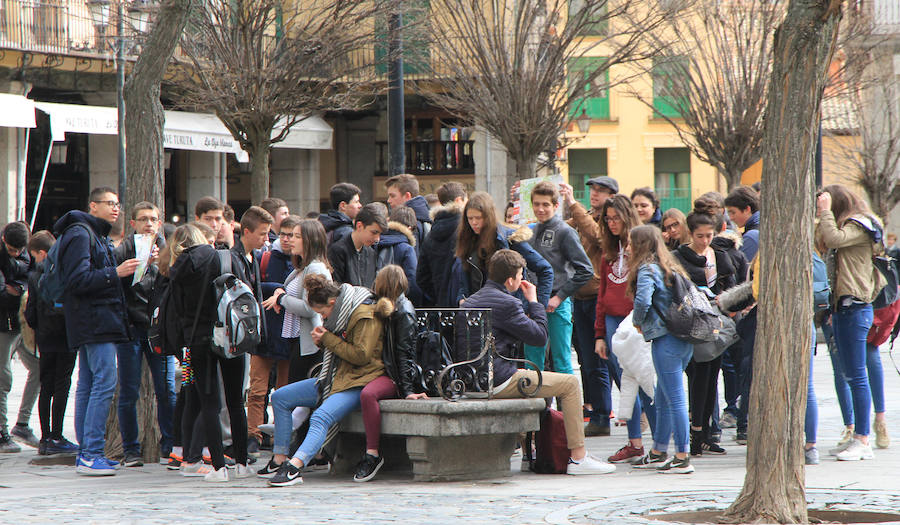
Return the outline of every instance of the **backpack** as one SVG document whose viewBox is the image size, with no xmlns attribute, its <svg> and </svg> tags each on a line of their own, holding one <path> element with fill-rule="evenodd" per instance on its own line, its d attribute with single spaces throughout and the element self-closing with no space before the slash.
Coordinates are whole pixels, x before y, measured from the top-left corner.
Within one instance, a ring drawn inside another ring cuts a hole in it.
<svg viewBox="0 0 900 525">
<path fill-rule="evenodd" d="M 523 453 L 531 471 L 541 474 L 566 474 L 570 455 L 562 412 L 548 407 L 542 415 L 538 432 L 530 432 L 526 434 L 525 447 Z M 531 444 L 533 436 L 534 445 Z"/>
<path fill-rule="evenodd" d="M 705 342 L 715 341 L 722 327 L 722 321 L 710 304 L 706 296 L 687 278 L 677 272 L 673 272 L 671 289 L 672 301 L 664 314 L 659 311 L 669 333 L 677 338 L 694 344 Z"/>
<path fill-rule="evenodd" d="M 229 251 L 222 250 L 218 252 L 221 265 L 221 273 L 213 282 L 217 307 L 217 320 L 213 330 L 213 343 L 211 347 L 214 353 L 226 359 L 237 357 L 258 347 L 262 341 L 261 330 L 261 315 L 260 306 L 251 288 L 244 282 L 231 273 L 231 255 Z"/>
<path fill-rule="evenodd" d="M 96 243 L 96 236 L 92 229 L 89 225 L 82 223 L 75 223 L 70 225 L 60 234 L 59 238 L 50 249 L 47 255 L 45 266 L 46 270 L 41 275 L 38 282 L 38 289 L 40 297 L 48 304 L 53 306 L 54 308 L 61 309 L 66 285 L 60 266 L 59 255 L 59 251 L 62 239 L 69 230 L 77 226 L 79 226 L 87 231 L 89 235 L 89 251 L 91 262 L 93 262 L 94 246 Z"/>
<path fill-rule="evenodd" d="M 812 256 L 813 264 L 813 295 L 814 311 L 817 312 L 825 310 L 829 308 L 831 291 L 828 277 L 827 266 L 823 259 L 813 252 Z"/>
<path fill-rule="evenodd" d="M 415 343 L 416 363 L 420 370 L 421 386 L 429 396 L 440 396 L 440 389 L 435 383 L 438 375 L 445 367 L 453 362 L 450 346 L 445 338 L 440 332 L 433 330 L 427 330 L 417 334 Z"/>
<path fill-rule="evenodd" d="M 183 333 L 183 326 L 180 318 L 175 308 L 175 303 L 171 298 L 171 285 L 168 279 L 159 279 L 150 300 L 151 316 L 148 331 L 148 337 L 151 349 L 158 356 L 181 356 L 184 343 L 182 339 Z"/>
<path fill-rule="evenodd" d="M 877 310 L 892 305 L 900 296 L 900 290 L 897 289 L 900 284 L 900 276 L 894 259 L 887 256 L 873 256 L 873 266 L 885 277 L 886 283 L 872 303 L 873 309 Z"/>
<path fill-rule="evenodd" d="M 271 256 L 272 250 L 268 250 L 263 252 L 261 256 L 259 265 L 260 269 L 261 279 L 264 281 L 268 281 L 267 269 Z"/>
<path fill-rule="evenodd" d="M 389 265 L 394 264 L 394 252 L 393 247 L 385 247 L 378 250 L 376 260 L 376 268 L 381 269 Z"/>
</svg>

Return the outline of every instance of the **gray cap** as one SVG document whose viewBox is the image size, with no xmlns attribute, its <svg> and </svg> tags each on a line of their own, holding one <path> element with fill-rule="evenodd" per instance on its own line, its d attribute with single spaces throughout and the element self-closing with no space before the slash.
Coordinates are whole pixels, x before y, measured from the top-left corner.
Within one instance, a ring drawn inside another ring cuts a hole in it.
<svg viewBox="0 0 900 525">
<path fill-rule="evenodd" d="M 619 189 L 618 184 L 616 180 L 608 176 L 599 176 L 588 180 L 586 183 L 587 186 L 596 185 L 603 188 L 610 190 L 613 194 L 618 193 Z"/>
</svg>

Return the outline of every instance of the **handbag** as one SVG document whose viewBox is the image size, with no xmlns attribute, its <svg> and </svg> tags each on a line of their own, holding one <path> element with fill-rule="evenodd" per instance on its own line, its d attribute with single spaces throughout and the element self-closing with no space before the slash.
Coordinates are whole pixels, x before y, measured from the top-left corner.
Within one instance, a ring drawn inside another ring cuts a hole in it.
<svg viewBox="0 0 900 525">
<path fill-rule="evenodd" d="M 694 344 L 694 348 L 693 357 L 694 361 L 701 363 L 712 361 L 721 355 L 728 348 L 738 341 L 739 337 L 736 330 L 736 323 L 729 317 L 721 313 L 716 305 L 712 305 L 721 325 L 717 331 L 715 339 L 711 341 Z"/>
</svg>

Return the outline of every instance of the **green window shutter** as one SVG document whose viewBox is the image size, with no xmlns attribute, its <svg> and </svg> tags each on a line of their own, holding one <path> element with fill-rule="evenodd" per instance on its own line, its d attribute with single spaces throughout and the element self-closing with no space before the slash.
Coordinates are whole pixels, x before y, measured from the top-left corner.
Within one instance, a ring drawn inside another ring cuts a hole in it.
<svg viewBox="0 0 900 525">
<path fill-rule="evenodd" d="M 573 104 L 570 110 L 570 118 L 577 118 L 583 110 L 592 118 L 598 120 L 610 120 L 610 111 L 609 90 L 605 88 L 609 83 L 609 73 L 607 69 L 594 80 L 594 86 L 603 87 L 602 91 L 594 92 L 594 96 L 577 99 Z M 570 61 L 568 77 L 570 89 L 576 89 L 583 85 L 585 95 L 593 91 L 592 86 L 584 84 L 585 78 L 603 66 L 608 58 L 604 57 L 579 57 Z"/>
<path fill-rule="evenodd" d="M 689 74 L 689 65 L 687 57 L 671 57 L 664 59 L 655 59 L 651 73 L 653 88 L 653 106 L 656 117 L 680 117 L 689 105 L 688 98 L 675 93 L 672 78 L 677 75 L 684 75 Z"/>
<path fill-rule="evenodd" d="M 403 47 L 404 75 L 426 74 L 430 70 L 430 50 L 428 42 L 428 29 L 427 18 L 430 7 L 430 0 L 410 0 L 404 3 L 406 8 L 403 15 Z M 383 59 L 388 55 L 390 34 L 388 18 L 379 17 L 375 24 L 375 48 L 376 70 L 377 74 L 388 74 L 389 66 Z"/>
<path fill-rule="evenodd" d="M 670 208 L 676 208 L 687 214 L 692 209 L 691 188 L 690 153 L 687 148 L 655 148 L 654 153 L 655 191 L 660 201 L 660 209 L 664 211 Z"/>
<path fill-rule="evenodd" d="M 607 149 L 578 149 L 568 148 L 569 184 L 573 186 L 573 193 L 576 200 L 584 205 L 586 209 L 590 209 L 590 193 L 586 185 L 587 180 L 599 176 L 608 174 Z"/>
<path fill-rule="evenodd" d="M 594 11 L 591 15 L 590 19 L 584 27 L 580 34 L 587 36 L 604 36 L 608 34 L 608 4 L 604 2 L 601 6 L 593 7 Z M 586 8 L 585 0 L 569 0 L 568 15 L 570 19 L 577 16 L 579 12 Z"/>
</svg>

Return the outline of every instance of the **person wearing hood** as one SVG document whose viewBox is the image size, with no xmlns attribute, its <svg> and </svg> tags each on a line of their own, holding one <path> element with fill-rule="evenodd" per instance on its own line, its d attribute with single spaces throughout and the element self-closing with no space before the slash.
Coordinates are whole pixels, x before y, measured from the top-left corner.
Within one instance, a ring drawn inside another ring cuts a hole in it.
<svg viewBox="0 0 900 525">
<path fill-rule="evenodd" d="M 54 231 L 58 239 L 58 264 L 65 287 L 63 298 L 68 344 L 78 349 L 79 373 L 76 390 L 75 409 L 75 426 L 80 453 L 76 461 L 76 472 L 85 475 L 115 475 L 115 466 L 104 454 L 107 416 L 116 385 L 116 345 L 130 340 L 126 305 L 120 278 L 133 274 L 138 265 L 138 259 L 129 259 L 117 265 L 108 234 L 119 215 L 120 205 L 116 192 L 109 187 L 99 187 L 91 191 L 89 198 L 89 212 L 74 210 L 67 213 L 54 224 Z"/>
<path fill-rule="evenodd" d="M 530 242 L 533 248 L 551 265 L 554 277 L 551 292 L 552 296 L 547 304 L 550 354 L 555 372 L 572 374 L 571 352 L 573 329 L 572 315 L 573 311 L 572 296 L 594 277 L 592 264 L 580 242 L 577 232 L 556 215 L 560 202 L 558 186 L 546 181 L 537 184 L 532 190 L 531 201 L 534 213 L 539 222 L 534 227 L 534 235 Z M 542 370 L 546 353 L 544 347 L 533 347 L 525 345 L 525 356 Z"/>
<path fill-rule="evenodd" d="M 758 250 L 759 242 L 759 228 L 760 218 L 758 193 L 748 186 L 738 186 L 729 193 L 725 200 L 725 208 L 730 219 L 739 227 L 743 228 L 742 245 L 740 249 L 744 254 L 748 262 L 753 260 Z"/>
<path fill-rule="evenodd" d="M 437 194 L 442 206 L 431 211 L 433 225 L 420 248 L 415 282 L 423 295 L 423 305 L 428 307 L 449 308 L 458 306 L 456 298 L 450 296 L 454 258 L 458 230 L 461 217 L 468 198 L 464 186 L 457 182 L 448 182 L 438 188 Z"/>
<path fill-rule="evenodd" d="M 362 207 L 360 188 L 350 183 L 338 183 L 331 187 L 329 193 L 331 208 L 327 213 L 319 215 L 318 219 L 325 229 L 329 245 L 335 243 L 353 231 L 356 216 Z"/>
<path fill-rule="evenodd" d="M 451 270 L 452 278 L 449 294 L 456 298 L 454 306 L 458 305 L 467 297 L 481 289 L 488 280 L 487 263 L 495 251 L 502 249 L 511 249 L 523 256 L 526 262 L 526 269 L 535 276 L 538 302 L 546 306 L 550 299 L 554 279 L 553 268 L 528 242 L 533 236 L 532 230 L 525 225 L 514 229 L 498 224 L 496 210 L 491 196 L 485 192 L 475 192 L 467 202 L 463 211 L 463 222 L 459 228 L 455 251 L 456 259 Z"/>
<path fill-rule="evenodd" d="M 407 206 L 415 212 L 417 225 L 414 231 L 416 242 L 416 251 L 417 257 L 419 252 L 418 248 L 422 245 L 424 239 L 432 228 L 432 221 L 429 207 L 426 200 L 419 194 L 420 190 L 418 181 L 413 175 L 401 174 L 389 178 L 385 183 L 388 195 L 388 204 L 392 209 L 402 206 Z"/>
<path fill-rule="evenodd" d="M 642 187 L 634 190 L 631 195 L 631 200 L 643 224 L 652 224 L 661 229 L 662 214 L 659 208 L 660 203 L 654 192 L 648 187 Z"/>
<path fill-rule="evenodd" d="M 406 296 L 414 305 L 422 305 L 422 294 L 415 282 L 415 278 L 417 271 L 416 239 L 413 232 L 416 225 L 416 217 L 414 211 L 405 205 L 390 210 L 388 229 L 382 233 L 380 241 L 376 246 L 378 270 L 392 264 L 402 267 L 409 284 Z"/>
<path fill-rule="evenodd" d="M 842 185 L 834 184 L 825 187 L 817 199 L 817 216 L 819 220 L 815 232 L 815 238 L 818 246 L 834 251 L 833 308 L 832 323 L 837 349 L 846 379 L 850 386 L 854 417 L 854 438 L 833 451 L 839 460 L 874 459 L 872 449 L 869 443 L 871 396 L 866 364 L 866 339 L 873 320 L 873 302 L 885 284 L 885 278 L 873 265 L 872 258 L 883 250 L 883 227 L 870 211 L 864 200 Z"/>
</svg>

